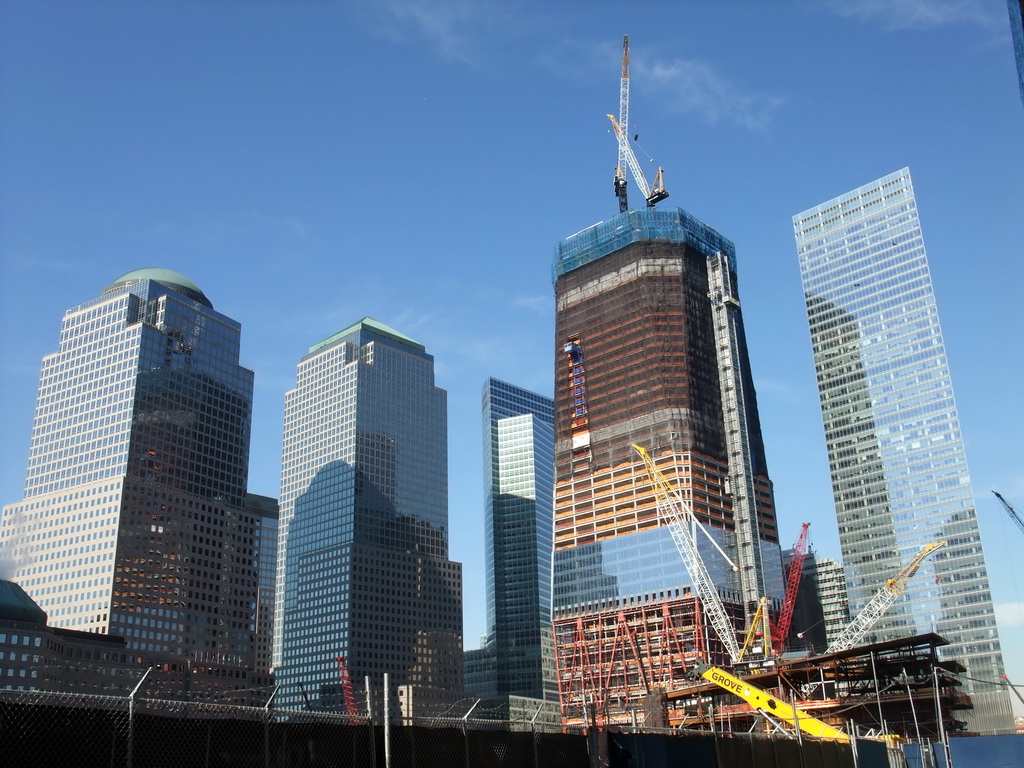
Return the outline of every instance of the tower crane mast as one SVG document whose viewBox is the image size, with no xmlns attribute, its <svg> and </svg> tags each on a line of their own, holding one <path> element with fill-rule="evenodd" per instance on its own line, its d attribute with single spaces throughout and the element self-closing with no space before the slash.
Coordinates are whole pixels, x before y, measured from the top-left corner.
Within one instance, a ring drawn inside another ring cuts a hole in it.
<svg viewBox="0 0 1024 768">
<path fill-rule="evenodd" d="M 620 82 L 619 115 L 617 120 L 614 115 L 607 115 L 612 123 L 618 146 L 618 162 L 615 170 L 614 189 L 618 201 L 620 214 L 628 210 L 626 170 L 627 165 L 643 195 L 649 207 L 654 207 L 656 203 L 670 196 L 663 183 L 663 169 L 659 168 L 652 187 L 648 183 L 628 141 L 629 119 L 629 91 L 630 87 L 629 66 L 628 35 L 625 35 L 623 45 L 623 55 Z"/>
<path fill-rule="evenodd" d="M 628 132 L 629 118 L 629 70 L 628 35 L 624 36 L 622 66 L 620 84 L 619 115 L 618 121 L 620 126 L 625 126 Z M 625 168 L 627 163 L 626 150 L 619 143 L 618 156 L 614 185 L 616 197 L 618 198 L 620 213 L 626 212 L 628 208 Z"/>
<path fill-rule="evenodd" d="M 894 577 L 887 580 L 872 599 L 851 623 L 846 627 L 842 633 L 826 650 L 826 654 L 841 652 L 856 646 L 868 631 L 889 608 L 903 592 L 926 558 L 936 550 L 945 545 L 945 540 L 926 544 L 910 562 L 899 571 Z"/>
<path fill-rule="evenodd" d="M 344 701 L 345 710 L 345 714 L 351 717 L 356 716 L 357 710 L 352 683 L 349 670 L 344 656 L 337 656 L 336 660 L 339 670 L 339 680 Z"/>
</svg>

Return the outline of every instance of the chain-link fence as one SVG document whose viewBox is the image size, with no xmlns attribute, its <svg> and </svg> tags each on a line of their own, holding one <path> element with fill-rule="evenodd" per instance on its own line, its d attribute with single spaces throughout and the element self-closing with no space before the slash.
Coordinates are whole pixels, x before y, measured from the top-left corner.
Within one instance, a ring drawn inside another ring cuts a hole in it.
<svg viewBox="0 0 1024 768">
<path fill-rule="evenodd" d="M 854 745 L 760 734 L 713 734 L 706 732 L 594 730 L 584 733 L 564 733 L 532 720 L 499 720 L 471 710 L 460 716 L 410 720 L 383 725 L 365 717 L 273 707 L 272 695 L 264 707 L 49 692 L 0 690 L 0 764 L 7 768 L 93 765 L 114 768 L 315 768 L 589 768 L 593 765 L 627 768 L 685 765 L 695 768 L 775 768 L 784 764 L 812 768 L 891 768 L 905 765 L 900 750 L 887 750 L 885 743 L 859 741 Z"/>
<path fill-rule="evenodd" d="M 458 717 L 408 721 L 386 727 L 363 716 L 274 708 L 271 700 L 265 707 L 49 692 L 0 690 L 0 764 L 11 768 L 92 765 L 114 768 L 233 768 L 237 767 L 442 768 L 585 768 L 590 765 L 585 737 L 542 730 L 534 723 Z"/>
</svg>

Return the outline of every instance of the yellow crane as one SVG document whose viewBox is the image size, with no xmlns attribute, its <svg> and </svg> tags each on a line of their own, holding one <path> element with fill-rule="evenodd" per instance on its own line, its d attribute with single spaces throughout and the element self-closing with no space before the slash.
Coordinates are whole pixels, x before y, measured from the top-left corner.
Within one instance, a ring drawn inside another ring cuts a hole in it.
<svg viewBox="0 0 1024 768">
<path fill-rule="evenodd" d="M 872 599 L 858 615 L 844 630 L 841 634 L 826 650 L 826 654 L 844 651 L 856 646 L 867 632 L 889 608 L 903 592 L 926 558 L 938 549 L 945 545 L 945 540 L 926 544 L 909 563 L 901 568 L 897 574 L 885 582 Z"/>
<path fill-rule="evenodd" d="M 850 739 L 848 734 L 829 725 L 796 708 L 765 691 L 719 668 L 706 665 L 696 665 L 693 670 L 694 674 L 732 693 L 746 701 L 752 708 L 760 712 L 776 724 L 784 723 L 812 737 L 849 743 Z"/>
</svg>

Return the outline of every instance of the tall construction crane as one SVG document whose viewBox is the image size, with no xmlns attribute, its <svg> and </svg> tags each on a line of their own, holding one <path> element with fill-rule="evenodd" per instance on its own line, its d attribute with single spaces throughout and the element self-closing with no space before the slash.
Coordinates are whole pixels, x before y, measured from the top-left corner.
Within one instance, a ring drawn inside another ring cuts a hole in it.
<svg viewBox="0 0 1024 768">
<path fill-rule="evenodd" d="M 615 170 L 614 187 L 615 194 L 618 200 L 620 213 L 628 211 L 626 168 L 628 166 L 649 207 L 654 207 L 656 203 L 668 197 L 669 193 L 664 187 L 662 167 L 658 169 L 653 186 L 649 185 L 630 146 L 627 133 L 629 129 L 629 66 L 628 35 L 624 36 L 622 66 L 620 82 L 619 116 L 617 121 L 614 115 L 607 115 L 612 123 L 618 146 L 618 162 Z"/>
<path fill-rule="evenodd" d="M 1022 532 L 1024 532 L 1024 522 L 1011 505 L 997 492 L 993 490 L 993 494 L 998 498 L 1008 514 Z"/>
<path fill-rule="evenodd" d="M 784 648 L 790 631 L 794 609 L 803 571 L 803 567 L 808 549 L 807 536 L 810 523 L 804 523 L 798 538 L 793 548 L 793 553 L 786 576 L 786 585 L 784 597 L 777 623 L 772 625 L 773 648 L 780 650 Z"/>
<path fill-rule="evenodd" d="M 629 121 L 629 70 L 628 35 L 625 35 L 623 45 L 623 54 L 620 87 L 619 113 L 618 124 L 628 131 Z M 627 181 L 625 175 L 625 170 L 627 163 L 626 150 L 619 143 L 614 185 L 615 192 L 619 205 L 619 212 L 623 213 L 628 210 L 627 189 Z"/>
<path fill-rule="evenodd" d="M 637 444 L 633 444 L 634 450 L 641 456 L 651 480 L 659 513 L 666 522 L 709 621 L 726 649 L 733 664 L 740 662 L 741 654 L 733 625 L 725 610 L 723 602 L 700 554 L 691 530 L 695 528 L 704 533 L 735 570 L 735 566 L 697 519 L 693 512 L 657 467 L 647 451 Z"/>
<path fill-rule="evenodd" d="M 909 563 L 900 569 L 896 576 L 887 580 L 868 604 L 844 630 L 838 638 L 826 649 L 825 653 L 829 654 L 844 651 L 856 646 L 867 632 L 890 607 L 905 590 L 925 559 L 935 551 L 945 545 L 945 540 L 926 544 Z"/>
</svg>

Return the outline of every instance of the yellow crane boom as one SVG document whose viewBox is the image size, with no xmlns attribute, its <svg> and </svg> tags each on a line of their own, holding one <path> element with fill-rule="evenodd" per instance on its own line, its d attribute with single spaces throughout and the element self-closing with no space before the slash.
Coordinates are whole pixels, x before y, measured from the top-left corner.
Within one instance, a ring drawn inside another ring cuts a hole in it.
<svg viewBox="0 0 1024 768">
<path fill-rule="evenodd" d="M 769 693 L 719 668 L 705 665 L 696 665 L 694 669 L 694 673 L 743 699 L 752 707 L 777 722 L 786 723 L 798 729 L 803 733 L 816 738 L 827 739 L 843 742 L 849 742 L 850 738 L 848 734 L 831 726 L 792 706 Z"/>
<path fill-rule="evenodd" d="M 830 645 L 826 650 L 826 654 L 841 652 L 856 646 L 870 629 L 905 590 L 925 559 L 936 550 L 946 545 L 945 541 L 927 543 L 907 565 L 903 566 L 897 574 L 885 582 L 872 599 L 858 615 Z"/>
</svg>

